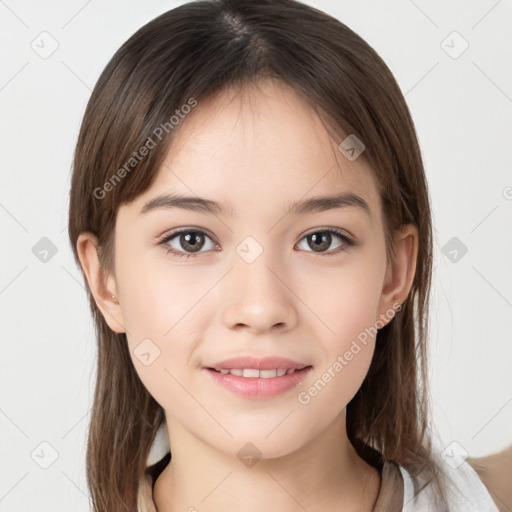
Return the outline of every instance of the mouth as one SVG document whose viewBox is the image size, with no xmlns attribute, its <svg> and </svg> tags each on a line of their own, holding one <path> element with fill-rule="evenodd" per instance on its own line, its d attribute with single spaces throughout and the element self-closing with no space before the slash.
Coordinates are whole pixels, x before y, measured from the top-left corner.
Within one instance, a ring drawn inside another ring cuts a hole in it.
<svg viewBox="0 0 512 512">
<path fill-rule="evenodd" d="M 313 368 L 313 366 L 288 359 L 271 357 L 260 359 L 249 357 L 236 358 L 220 362 L 210 366 L 204 366 L 203 369 L 210 380 L 228 390 L 249 399 L 266 399 L 278 396 L 299 386 Z"/>
<path fill-rule="evenodd" d="M 245 378 L 257 378 L 268 379 L 278 377 L 282 377 L 286 375 L 290 375 L 296 372 L 299 372 L 307 368 L 311 368 L 311 365 L 294 368 L 281 368 L 267 369 L 245 368 L 234 368 L 230 369 L 224 368 L 206 368 L 209 370 L 225 375 L 229 374 Z"/>
</svg>

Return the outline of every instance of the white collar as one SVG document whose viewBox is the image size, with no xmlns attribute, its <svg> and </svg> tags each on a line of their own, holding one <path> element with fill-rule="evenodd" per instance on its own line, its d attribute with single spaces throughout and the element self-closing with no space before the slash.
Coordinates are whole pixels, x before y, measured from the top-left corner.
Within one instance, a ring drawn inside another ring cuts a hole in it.
<svg viewBox="0 0 512 512">
<path fill-rule="evenodd" d="M 161 460 L 165 455 L 170 452 L 170 447 L 167 429 L 167 423 L 164 418 L 164 421 L 157 431 L 155 438 L 151 447 L 147 461 L 146 466 L 150 466 Z"/>
</svg>

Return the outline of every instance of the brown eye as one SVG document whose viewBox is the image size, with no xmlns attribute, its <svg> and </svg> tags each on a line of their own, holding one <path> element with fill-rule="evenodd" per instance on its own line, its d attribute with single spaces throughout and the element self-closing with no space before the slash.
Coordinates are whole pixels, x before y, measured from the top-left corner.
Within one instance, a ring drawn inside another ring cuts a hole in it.
<svg viewBox="0 0 512 512">
<path fill-rule="evenodd" d="M 194 252 L 198 252 L 204 245 L 204 237 L 202 234 L 195 232 L 189 232 L 191 233 L 180 234 L 177 239 L 179 240 L 182 248 L 186 251 Z"/>
<path fill-rule="evenodd" d="M 328 233 L 323 234 L 321 233 L 314 233 L 307 236 L 309 246 L 316 252 L 321 252 L 328 249 L 331 243 L 332 236 Z"/>
<path fill-rule="evenodd" d="M 305 252 L 315 252 L 320 254 L 318 255 L 328 255 L 337 254 L 353 244 L 353 242 L 346 236 L 337 230 L 331 229 L 324 230 L 319 230 L 309 234 L 302 239 L 306 240 L 307 244 L 312 250 Z M 341 241 L 334 249 L 336 250 L 327 251 L 335 239 Z"/>
<path fill-rule="evenodd" d="M 172 233 L 164 237 L 159 243 L 160 244 L 167 248 L 167 253 L 171 253 L 178 258 L 183 257 L 193 257 L 205 251 L 201 251 L 210 240 L 210 245 L 207 249 L 216 247 L 215 245 L 209 236 L 205 233 L 201 231 L 189 229 L 184 229 Z"/>
</svg>

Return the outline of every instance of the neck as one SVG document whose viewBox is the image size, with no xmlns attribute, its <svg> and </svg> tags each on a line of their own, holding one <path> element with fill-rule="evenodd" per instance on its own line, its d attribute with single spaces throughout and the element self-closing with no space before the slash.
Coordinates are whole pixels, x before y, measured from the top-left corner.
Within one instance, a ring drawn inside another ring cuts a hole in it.
<svg viewBox="0 0 512 512">
<path fill-rule="evenodd" d="M 172 456 L 171 461 L 155 482 L 153 498 L 158 512 L 195 511 L 207 512 L 242 509 L 248 512 L 267 510 L 280 510 L 284 512 L 339 510 L 359 512 L 372 511 L 380 489 L 380 476 L 378 471 L 359 457 L 346 435 L 345 418 L 343 414 L 338 416 L 320 436 L 297 451 L 278 458 L 270 459 L 263 458 L 250 467 L 246 467 L 238 458 L 220 451 L 198 439 L 180 425 L 168 419 L 167 423 Z"/>
</svg>

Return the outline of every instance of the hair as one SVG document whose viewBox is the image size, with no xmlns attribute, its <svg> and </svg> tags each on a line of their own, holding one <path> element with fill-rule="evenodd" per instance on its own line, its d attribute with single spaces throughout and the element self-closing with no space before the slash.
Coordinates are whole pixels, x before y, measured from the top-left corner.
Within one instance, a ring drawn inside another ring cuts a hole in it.
<svg viewBox="0 0 512 512">
<path fill-rule="evenodd" d="M 402 93 L 389 68 L 370 45 L 340 21 L 312 7 L 293 0 L 206 0 L 189 2 L 162 14 L 142 27 L 119 48 L 100 75 L 85 110 L 75 150 L 70 193 L 68 233 L 76 262 L 80 265 L 76 246 L 79 234 L 86 231 L 97 236 L 99 261 L 103 275 L 114 274 L 114 231 L 118 207 L 130 202 L 150 187 L 182 122 L 171 128 L 169 119 L 188 105 L 231 87 L 242 89 L 267 77 L 292 87 L 333 131 L 337 144 L 348 134 L 355 134 L 366 146 L 360 157 L 372 167 L 379 189 L 383 213 L 388 262 L 395 257 L 392 234 L 404 224 L 411 223 L 418 228 L 419 245 L 413 284 L 398 316 L 378 331 L 373 359 L 362 385 L 347 406 L 347 436 L 361 457 L 367 457 L 366 446 L 378 451 L 383 457 L 407 468 L 414 480 L 419 474 L 426 475 L 439 498 L 439 510 L 447 510 L 445 490 L 447 475 L 434 455 L 431 433 L 427 359 L 428 317 L 433 258 L 430 202 L 420 148 L 411 116 Z M 129 354 L 126 335 L 113 332 L 108 326 L 87 285 L 98 345 L 97 375 L 87 443 L 86 473 L 95 512 L 135 511 L 139 481 L 156 468 L 145 466 L 157 429 L 165 420 L 164 411 L 140 381 Z M 150 139 L 156 144 L 147 152 L 139 151 Z M 157 127 L 163 135 L 154 141 Z"/>
</svg>

